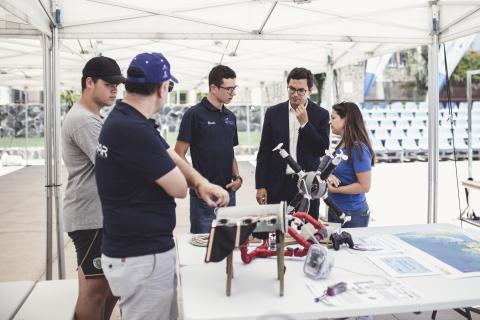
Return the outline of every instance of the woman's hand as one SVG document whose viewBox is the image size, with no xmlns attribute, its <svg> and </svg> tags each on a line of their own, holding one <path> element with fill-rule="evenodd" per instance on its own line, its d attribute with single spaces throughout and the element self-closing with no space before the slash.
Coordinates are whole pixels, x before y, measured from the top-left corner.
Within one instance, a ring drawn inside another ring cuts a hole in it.
<svg viewBox="0 0 480 320">
<path fill-rule="evenodd" d="M 341 181 L 334 175 L 330 175 L 327 179 L 327 185 L 333 187 L 338 188 L 338 187 L 341 183 Z"/>
</svg>

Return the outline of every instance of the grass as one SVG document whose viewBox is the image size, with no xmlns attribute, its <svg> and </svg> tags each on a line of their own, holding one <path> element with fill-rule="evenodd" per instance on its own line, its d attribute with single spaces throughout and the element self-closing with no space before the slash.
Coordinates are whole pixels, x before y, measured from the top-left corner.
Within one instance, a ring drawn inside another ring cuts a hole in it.
<svg viewBox="0 0 480 320">
<path fill-rule="evenodd" d="M 9 138 L 0 138 L 0 148 L 19 147 L 44 147 L 44 138 L 42 137 L 28 138 L 28 141 L 24 138 L 13 138 L 7 137 Z"/>
<path fill-rule="evenodd" d="M 243 145 L 258 146 L 260 142 L 261 133 L 259 131 L 255 131 L 250 133 L 250 142 L 249 144 L 248 136 L 247 132 L 238 132 L 239 145 Z M 166 139 L 168 144 L 173 147 L 175 144 L 178 133 L 179 132 L 168 132 Z"/>
<path fill-rule="evenodd" d="M 0 148 L 19 147 L 44 147 L 44 137 L 36 137 L 34 138 L 29 138 L 28 141 L 24 138 L 0 138 Z M 248 136 L 247 132 L 238 132 L 239 144 L 244 145 L 258 146 L 260 142 L 260 131 L 250 132 L 250 142 L 249 144 Z M 168 132 L 166 139 L 169 145 L 173 147 L 175 144 L 178 132 Z"/>
</svg>

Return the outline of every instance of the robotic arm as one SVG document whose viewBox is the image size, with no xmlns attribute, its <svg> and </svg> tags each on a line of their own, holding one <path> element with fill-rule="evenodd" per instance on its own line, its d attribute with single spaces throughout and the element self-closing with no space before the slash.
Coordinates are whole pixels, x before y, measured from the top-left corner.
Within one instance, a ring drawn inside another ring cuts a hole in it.
<svg viewBox="0 0 480 320">
<path fill-rule="evenodd" d="M 271 151 L 277 152 L 294 171 L 298 178 L 298 193 L 289 205 L 292 211 L 297 212 L 308 212 L 310 199 L 322 199 L 334 212 L 343 222 L 342 225 L 347 222 L 350 221 L 351 217 L 346 215 L 328 196 L 328 190 L 326 180 L 332 173 L 342 160 L 346 160 L 349 158 L 341 151 L 334 155 L 328 151 L 322 159 L 316 172 L 307 172 L 303 171 L 296 161 L 290 156 L 286 150 L 282 148 L 283 144 L 282 142 Z"/>
</svg>

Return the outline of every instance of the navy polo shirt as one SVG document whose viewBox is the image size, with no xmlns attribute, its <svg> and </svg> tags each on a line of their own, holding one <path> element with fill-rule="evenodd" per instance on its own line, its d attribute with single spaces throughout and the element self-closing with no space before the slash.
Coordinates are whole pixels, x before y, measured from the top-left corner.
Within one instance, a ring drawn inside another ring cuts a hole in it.
<svg viewBox="0 0 480 320">
<path fill-rule="evenodd" d="M 213 106 L 205 96 L 200 103 L 190 108 L 184 115 L 182 119 L 177 140 L 186 142 L 190 144 L 190 151 L 193 167 L 211 182 L 224 187 L 231 182 L 234 153 L 233 147 L 238 145 L 238 139 L 236 122 L 236 118 L 234 114 L 223 105 L 221 111 Z"/>
<path fill-rule="evenodd" d="M 169 250 L 174 247 L 172 232 L 175 227 L 175 201 L 155 181 L 176 167 L 167 151 L 168 145 L 155 128 L 154 123 L 128 104 L 119 101 L 109 115 L 104 124 L 100 134 L 96 157 L 96 179 L 103 212 L 103 229 L 102 252 L 107 256 L 116 258 L 138 256 L 163 252 Z"/>
</svg>

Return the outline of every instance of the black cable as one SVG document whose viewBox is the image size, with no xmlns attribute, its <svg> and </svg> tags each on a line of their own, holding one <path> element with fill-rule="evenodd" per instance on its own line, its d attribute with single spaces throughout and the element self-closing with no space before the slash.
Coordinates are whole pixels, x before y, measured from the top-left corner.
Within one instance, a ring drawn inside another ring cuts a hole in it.
<svg viewBox="0 0 480 320">
<path fill-rule="evenodd" d="M 459 212 L 459 217 L 461 217 L 462 213 L 460 201 L 459 180 L 458 176 L 457 155 L 455 145 L 454 131 L 453 122 L 453 115 L 451 101 L 450 86 L 448 73 L 448 69 L 446 52 L 445 43 L 443 45 L 444 57 L 444 61 L 446 80 L 447 102 L 449 113 L 451 132 L 453 152 L 454 163 L 455 169 L 456 180 L 457 196 Z"/>
</svg>

